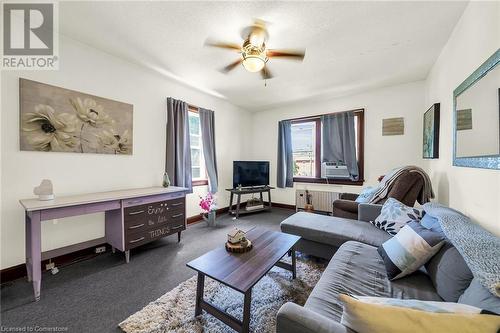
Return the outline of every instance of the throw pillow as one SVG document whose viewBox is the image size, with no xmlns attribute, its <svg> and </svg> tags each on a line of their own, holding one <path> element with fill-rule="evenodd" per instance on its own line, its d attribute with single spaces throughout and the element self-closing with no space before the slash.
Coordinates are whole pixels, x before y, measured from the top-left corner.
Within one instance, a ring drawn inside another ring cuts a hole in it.
<svg viewBox="0 0 500 333">
<path fill-rule="evenodd" d="M 409 222 L 414 220 L 418 221 L 422 218 L 423 212 L 422 210 L 404 205 L 404 204 L 393 198 L 389 198 L 384 204 L 382 208 L 379 216 L 373 221 L 369 222 L 380 229 L 385 231 L 392 235 L 396 235 L 402 227 L 403 227 Z"/>
<path fill-rule="evenodd" d="M 355 200 L 355 202 L 362 203 L 369 203 L 378 188 L 376 187 L 369 187 L 371 186 L 364 188 L 362 191 Z"/>
<path fill-rule="evenodd" d="M 359 333 L 439 333 L 443 332 L 464 333 L 482 332 L 487 333 L 496 333 L 500 327 L 500 316 L 472 306 L 464 306 L 463 304 L 413 300 L 372 297 L 352 296 L 341 294 L 338 299 L 343 303 L 343 312 L 341 320 L 341 324 Z"/>
<path fill-rule="evenodd" d="M 411 221 L 406 225 L 392 238 L 383 243 L 377 250 L 384 262 L 388 276 L 390 280 L 398 279 L 414 272 L 427 262 L 430 258 L 436 254 L 445 242 L 445 238 L 441 235 L 425 228 L 415 221 Z"/>
</svg>

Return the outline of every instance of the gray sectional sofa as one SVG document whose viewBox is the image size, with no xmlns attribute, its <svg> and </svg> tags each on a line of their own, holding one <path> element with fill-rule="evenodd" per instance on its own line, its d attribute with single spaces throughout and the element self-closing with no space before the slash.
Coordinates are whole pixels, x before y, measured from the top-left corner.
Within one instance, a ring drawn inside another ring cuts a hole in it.
<svg viewBox="0 0 500 333">
<path fill-rule="evenodd" d="M 450 243 L 446 245 L 427 263 L 427 269 L 423 268 L 409 276 L 393 281 L 388 279 L 383 261 L 376 248 L 392 236 L 368 223 L 380 214 L 381 205 L 360 204 L 358 220 L 354 220 L 299 212 L 284 220 L 280 225 L 283 232 L 301 236 L 301 240 L 297 244 L 297 250 L 314 256 L 331 259 L 322 276 L 310 295 L 304 307 L 290 302 L 283 305 L 277 314 L 277 333 L 341 333 L 353 331 L 341 324 L 342 306 L 338 299 L 339 293 L 358 295 L 437 301 L 461 302 L 500 313 L 500 298 L 495 297 L 473 279 L 472 273 L 459 253 Z"/>
</svg>

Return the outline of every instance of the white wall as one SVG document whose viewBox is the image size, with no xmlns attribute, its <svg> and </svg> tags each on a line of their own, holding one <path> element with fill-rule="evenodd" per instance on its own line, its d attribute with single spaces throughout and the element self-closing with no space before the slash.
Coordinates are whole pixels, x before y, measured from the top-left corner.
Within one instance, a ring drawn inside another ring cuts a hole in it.
<svg viewBox="0 0 500 333">
<path fill-rule="evenodd" d="M 217 157 L 221 174 L 219 181 L 221 191 L 219 198 L 221 204 L 227 205 L 228 197 L 223 189 L 232 185 L 232 174 L 223 170 L 232 170 L 232 161 L 241 158 L 247 125 L 250 120 L 249 114 L 225 101 L 196 91 L 143 68 L 66 38 L 62 37 L 60 43 L 60 69 L 56 71 L 25 71 L 21 72 L 3 71 L 1 82 L 1 155 L 1 269 L 24 262 L 24 214 L 18 199 L 33 197 L 32 190 L 43 178 L 52 179 L 56 195 L 63 195 L 161 185 L 165 162 L 165 116 L 166 98 L 170 96 L 216 111 L 216 131 Z M 20 76 L 26 78 L 103 97 L 134 104 L 134 154 L 130 156 L 64 153 L 27 152 L 19 150 L 19 123 L 18 80 Z M 43 223 L 42 248 L 46 250 L 104 236 L 103 213 L 84 216 Z M 188 216 L 197 214 L 199 210 L 197 206 L 198 194 L 206 192 L 206 187 L 195 188 L 195 193 L 188 197 Z"/>
<path fill-rule="evenodd" d="M 494 170 L 467 168 L 452 166 L 452 148 L 453 90 L 461 83 L 500 47 L 500 2 L 470 2 L 454 30 L 437 61 L 433 67 L 426 81 L 426 106 L 436 102 L 441 102 L 440 158 L 426 163 L 436 189 L 438 201 L 457 209 L 468 215 L 474 220 L 493 232 L 500 235 L 500 171 Z"/>
<path fill-rule="evenodd" d="M 298 117 L 315 115 L 361 108 L 365 108 L 365 185 L 375 185 L 379 176 L 384 174 L 391 169 L 403 165 L 422 165 L 422 118 L 421 111 L 425 110 L 424 99 L 424 81 L 410 83 L 378 89 L 359 94 L 332 99 L 315 103 L 311 102 L 301 103 L 255 113 L 253 117 L 253 138 L 250 151 L 254 160 L 271 160 L 271 184 L 276 184 L 277 141 L 278 130 L 278 121 Z M 405 134 L 401 136 L 382 136 L 382 118 L 404 117 L 405 127 Z M 362 187 L 356 186 L 295 184 L 295 188 L 302 188 L 315 189 L 320 188 L 340 192 L 359 192 Z M 273 202 L 295 204 L 295 189 L 288 189 L 276 189 L 273 193 Z"/>
</svg>

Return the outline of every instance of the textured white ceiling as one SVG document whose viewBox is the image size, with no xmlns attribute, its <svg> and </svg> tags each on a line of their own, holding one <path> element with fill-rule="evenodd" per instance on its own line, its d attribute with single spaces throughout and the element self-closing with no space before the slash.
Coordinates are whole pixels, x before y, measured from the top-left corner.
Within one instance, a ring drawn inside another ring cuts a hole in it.
<svg viewBox="0 0 500 333">
<path fill-rule="evenodd" d="M 467 2 L 272 2 L 60 2 L 60 29 L 63 34 L 130 61 L 142 64 L 206 92 L 226 98 L 234 104 L 250 110 L 261 110 L 298 100 L 345 94 L 367 89 L 424 79 L 448 38 L 465 7 Z M 210 37 L 225 41 L 241 43 L 240 30 L 251 23 L 254 17 L 270 22 L 268 48 L 306 48 L 306 57 L 302 63 L 288 60 L 271 59 L 268 65 L 275 77 L 267 82 L 266 88 L 259 74 L 249 73 L 240 66 L 227 76 L 217 70 L 237 58 L 239 54 L 226 50 L 204 47 L 205 38 Z"/>
</svg>

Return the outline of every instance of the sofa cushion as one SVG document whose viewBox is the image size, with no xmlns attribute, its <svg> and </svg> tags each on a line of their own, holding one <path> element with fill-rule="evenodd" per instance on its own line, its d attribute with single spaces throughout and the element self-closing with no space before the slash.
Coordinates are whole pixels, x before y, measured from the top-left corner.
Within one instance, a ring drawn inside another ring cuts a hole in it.
<svg viewBox="0 0 500 333">
<path fill-rule="evenodd" d="M 367 222 L 341 218 L 303 212 L 299 212 L 284 220 L 281 224 L 281 231 L 300 236 L 305 239 L 338 247 L 350 240 L 355 240 L 371 245 L 378 246 L 391 237 L 390 235 Z"/>
<path fill-rule="evenodd" d="M 384 264 L 377 251 L 376 247 L 358 242 L 350 241 L 341 246 L 331 260 L 306 302 L 305 307 L 335 321 L 339 322 L 342 314 L 342 305 L 338 298 L 340 293 L 365 296 L 374 296 L 438 301 L 442 300 L 436 292 L 428 276 L 423 271 L 418 271 L 411 275 L 395 281 L 389 281 Z"/>
<path fill-rule="evenodd" d="M 451 243 L 446 242 L 434 257 L 425 264 L 426 269 L 439 295 L 447 302 L 457 302 L 459 298 L 471 283 L 473 276 L 471 271 L 458 251 Z"/>
<path fill-rule="evenodd" d="M 489 292 L 489 290 L 482 286 L 478 279 L 474 278 L 471 283 L 469 287 L 465 290 L 464 294 L 459 297 L 458 303 L 466 304 L 481 308 L 492 312 L 500 314 L 500 297 L 498 297 Z"/>
</svg>

